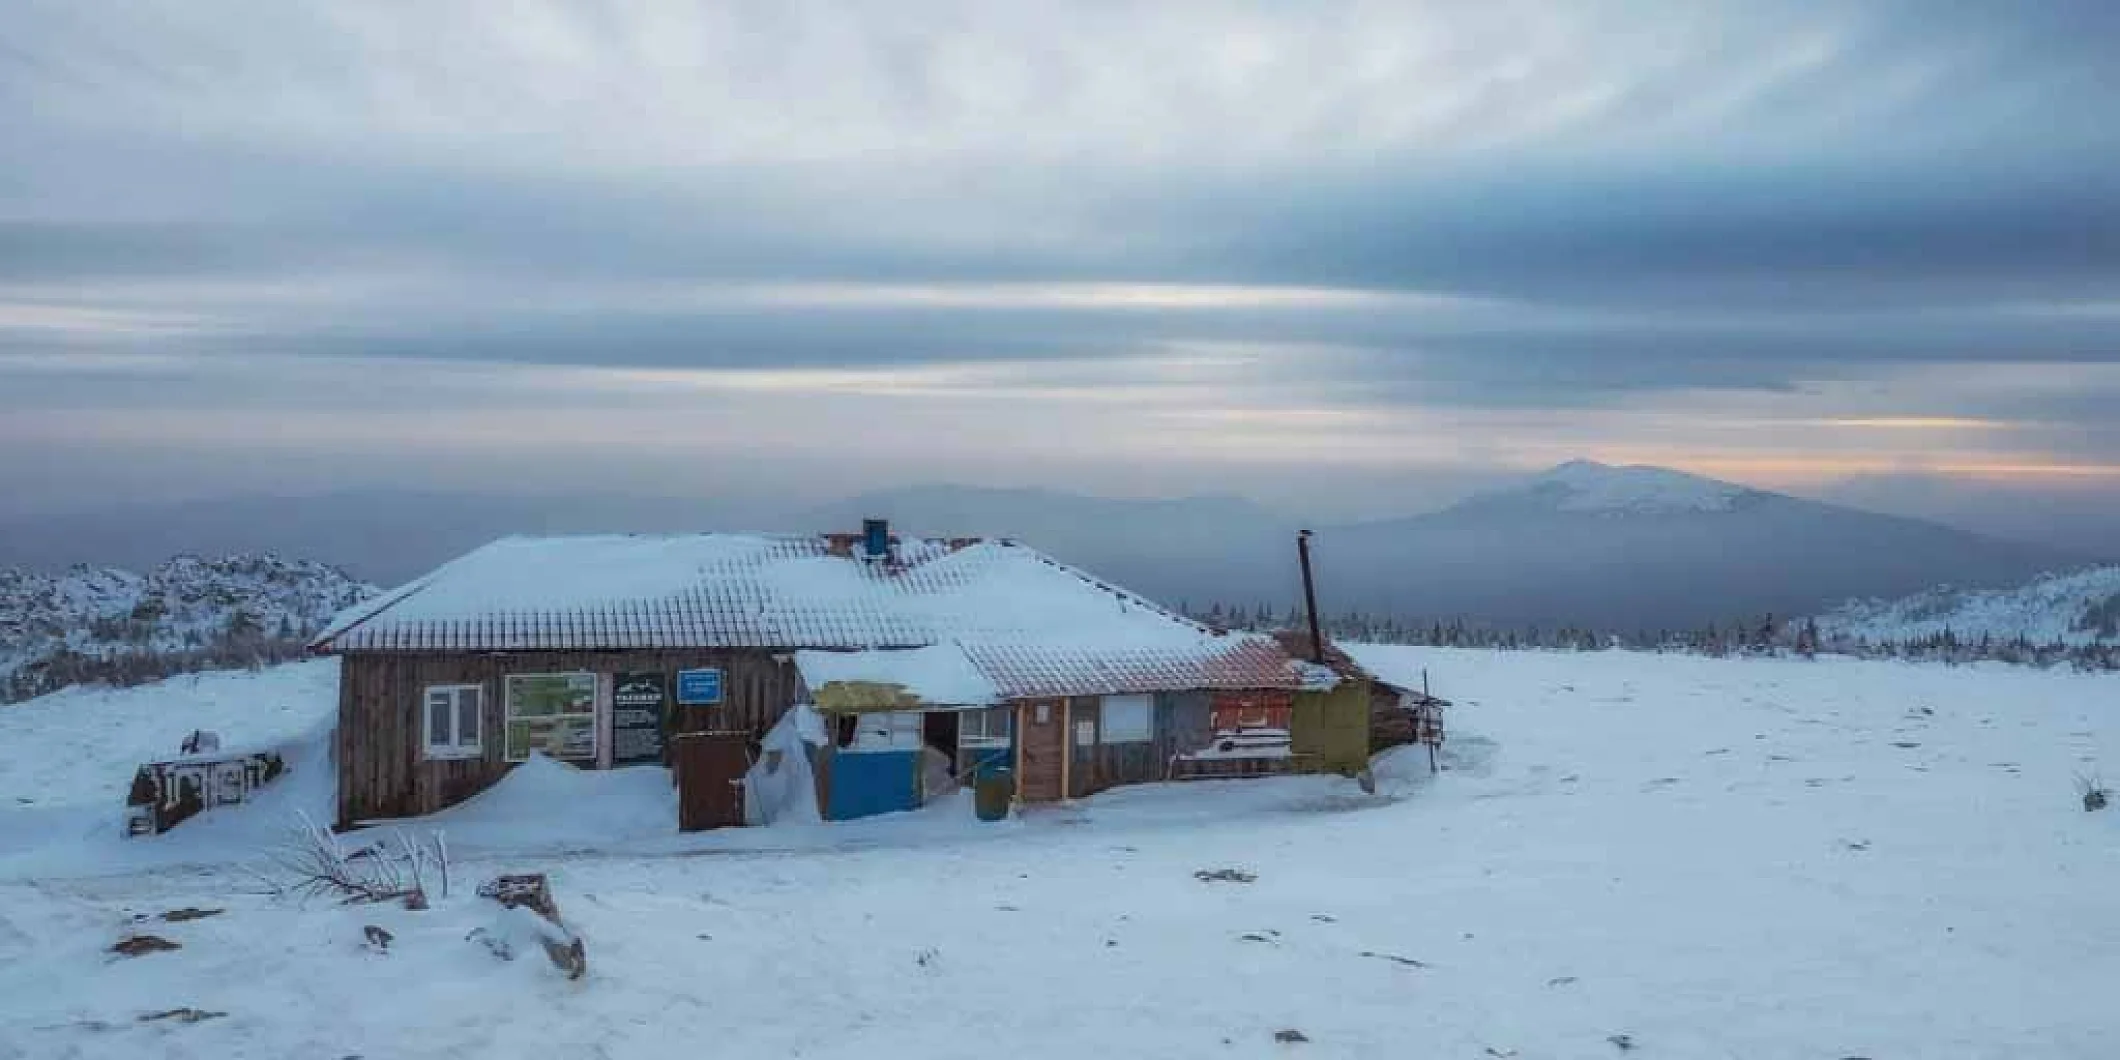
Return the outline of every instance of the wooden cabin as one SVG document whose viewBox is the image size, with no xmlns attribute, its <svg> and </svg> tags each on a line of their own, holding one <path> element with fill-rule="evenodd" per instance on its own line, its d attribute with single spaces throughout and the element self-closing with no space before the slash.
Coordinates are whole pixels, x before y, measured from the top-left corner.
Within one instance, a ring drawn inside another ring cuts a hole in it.
<svg viewBox="0 0 2120 1060">
<path fill-rule="evenodd" d="M 1116 785 L 1188 776 L 1187 762 L 1236 763 L 1235 772 L 1284 772 L 1289 762 L 1288 718 L 1303 672 L 1270 636 L 1213 630 L 1011 540 L 899 539 L 874 521 L 859 535 L 777 536 L 711 534 L 500 539 L 341 616 L 311 647 L 342 659 L 337 745 L 339 825 L 432 813 L 482 792 L 535 753 L 586 768 L 670 765 L 686 748 L 718 740 L 712 785 L 741 780 L 744 742 L 758 739 L 797 702 L 812 702 L 832 724 L 822 803 L 831 818 L 906 809 L 943 787 L 1005 764 L 1024 803 L 1074 798 Z"/>
</svg>

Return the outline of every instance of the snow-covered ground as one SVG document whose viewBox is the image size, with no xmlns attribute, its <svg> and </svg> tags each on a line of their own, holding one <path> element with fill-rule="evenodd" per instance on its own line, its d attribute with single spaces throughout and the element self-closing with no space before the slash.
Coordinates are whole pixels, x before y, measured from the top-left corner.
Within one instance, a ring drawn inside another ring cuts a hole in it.
<svg viewBox="0 0 2120 1060">
<path fill-rule="evenodd" d="M 0 796 L 17 805 L 122 804 L 132 778 L 132 768 L 144 761 L 175 756 L 186 735 L 201 728 L 223 735 L 225 747 L 278 744 L 296 739 L 329 722 L 335 711 L 339 661 L 322 659 L 272 667 L 258 672 L 224 671 L 180 676 L 140 688 L 75 687 L 14 705 L 0 705 Z"/>
<path fill-rule="evenodd" d="M 43 871 L 116 871 L 137 865 L 190 859 L 188 852 L 123 841 L 123 806 L 139 764 L 176 757 L 186 736 L 199 728 L 221 736 L 224 750 L 275 748 L 300 764 L 329 766 L 328 738 L 336 704 L 338 661 L 327 659 L 286 664 L 255 672 L 223 671 L 181 676 L 134 688 L 74 687 L 16 704 L 0 704 L 0 877 L 11 862 L 31 865 Z M 314 766 L 267 791 L 270 806 L 317 808 L 329 819 L 332 777 Z M 253 835 L 279 827 L 259 814 L 212 820 L 209 830 Z"/>
<path fill-rule="evenodd" d="M 293 903 L 256 894 L 235 865 L 306 790 L 276 806 L 210 815 L 155 840 L 21 844 L 0 858 L 0 1057 L 664 1057 L 1426 1056 L 1449 1057 L 2099 1057 L 2120 1055 L 2120 809 L 2084 814 L 2071 787 L 2072 774 L 2111 764 L 2120 679 L 2015 668 L 1605 654 L 1490 653 L 1390 647 L 1357 650 L 1364 663 L 1456 698 L 1444 773 L 1431 778 L 1417 749 L 1388 755 L 1374 797 L 1335 777 L 1138 787 L 984 826 L 963 802 L 852 824 L 672 835 L 659 771 L 587 775 L 546 763 L 431 821 L 459 852 L 458 891 L 431 910 Z M 503 964 L 464 936 L 495 918 L 469 886 L 499 871 L 546 871 L 588 947 L 590 975 L 568 983 L 534 955 Z M 131 770 L 92 736 L 146 689 L 79 701 L 80 732 L 0 706 L 0 816 L 30 784 L 56 796 L 40 759 L 66 755 L 81 772 Z M 183 948 L 129 959 L 105 952 L 127 931 L 152 931 Z M 83 813 L 105 806 L 103 780 L 64 785 Z M 133 922 L 188 905 L 226 910 L 205 920 Z M 198 1022 L 139 1017 L 185 1007 L 226 1014 Z M 1251 883 L 1200 881 L 1196 870 L 1253 872 Z M 395 935 L 387 953 L 362 944 L 371 923 Z M 224 716 L 224 738 L 254 741 Z M 165 689 L 162 710 L 192 709 Z"/>
</svg>

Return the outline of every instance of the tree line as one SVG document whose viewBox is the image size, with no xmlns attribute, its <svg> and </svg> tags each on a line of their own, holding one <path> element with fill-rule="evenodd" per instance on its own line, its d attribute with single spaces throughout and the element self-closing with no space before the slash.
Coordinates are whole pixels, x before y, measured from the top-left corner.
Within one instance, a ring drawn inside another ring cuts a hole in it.
<svg viewBox="0 0 2120 1060">
<path fill-rule="evenodd" d="M 1333 639 L 1408 645 L 1513 650 L 1629 650 L 1711 656 L 1813 657 L 1826 654 L 1963 664 L 1982 661 L 2046 667 L 2066 664 L 2081 671 L 2120 672 L 2120 644 L 2070 644 L 2060 641 L 2036 642 L 2024 637 L 1960 636 L 1948 629 L 1929 635 L 1896 639 L 1873 639 L 1823 633 L 1814 620 L 1784 621 L 1771 615 L 1709 624 L 1689 629 L 1617 629 L 1564 624 L 1511 626 L 1452 619 L 1421 619 L 1356 611 L 1321 617 L 1320 627 Z M 1189 618 L 1220 628 L 1260 632 L 1307 627 L 1307 616 L 1300 607 L 1274 608 L 1266 604 L 1232 605 L 1215 602 L 1200 610 L 1183 603 L 1179 610 Z"/>
<path fill-rule="evenodd" d="M 190 631 L 173 647 L 154 646 L 152 619 L 128 618 L 98 619 L 90 630 L 98 644 L 88 651 L 64 646 L 21 664 L 0 680 L 0 704 L 21 701 L 76 685 L 136 686 L 183 674 L 212 670 L 257 669 L 303 657 L 311 631 L 283 616 L 278 624 L 269 628 L 246 610 L 236 610 L 222 627 L 209 633 Z"/>
</svg>

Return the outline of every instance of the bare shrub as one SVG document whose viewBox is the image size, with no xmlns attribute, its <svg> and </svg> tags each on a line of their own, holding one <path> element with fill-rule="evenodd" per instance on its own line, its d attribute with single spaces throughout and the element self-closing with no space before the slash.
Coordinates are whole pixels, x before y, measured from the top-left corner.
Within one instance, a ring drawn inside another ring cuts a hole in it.
<svg viewBox="0 0 2120 1060">
<path fill-rule="evenodd" d="M 316 824 L 307 814 L 298 812 L 288 838 L 267 855 L 265 870 L 260 873 L 273 893 L 304 898 L 327 897 L 349 904 L 400 900 L 410 909 L 426 909 L 430 884 L 445 898 L 449 895 L 450 866 L 446 844 L 438 832 L 417 838 L 402 831 L 394 832 L 388 841 L 349 850 L 334 833 Z"/>
<path fill-rule="evenodd" d="M 2086 812 L 2092 812 L 2106 808 L 2113 791 L 2104 784 L 2101 776 L 2096 773 L 2076 774 L 2075 785 Z"/>
</svg>

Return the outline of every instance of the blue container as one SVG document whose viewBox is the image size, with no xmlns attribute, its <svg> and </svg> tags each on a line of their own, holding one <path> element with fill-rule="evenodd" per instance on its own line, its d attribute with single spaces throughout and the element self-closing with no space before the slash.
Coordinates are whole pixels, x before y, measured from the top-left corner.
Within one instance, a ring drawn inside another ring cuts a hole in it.
<svg viewBox="0 0 2120 1060">
<path fill-rule="evenodd" d="M 830 820 L 851 820 L 874 815 L 916 809 L 919 804 L 917 768 L 918 753 L 910 751 L 841 752 L 832 757 L 825 817 Z"/>
</svg>

